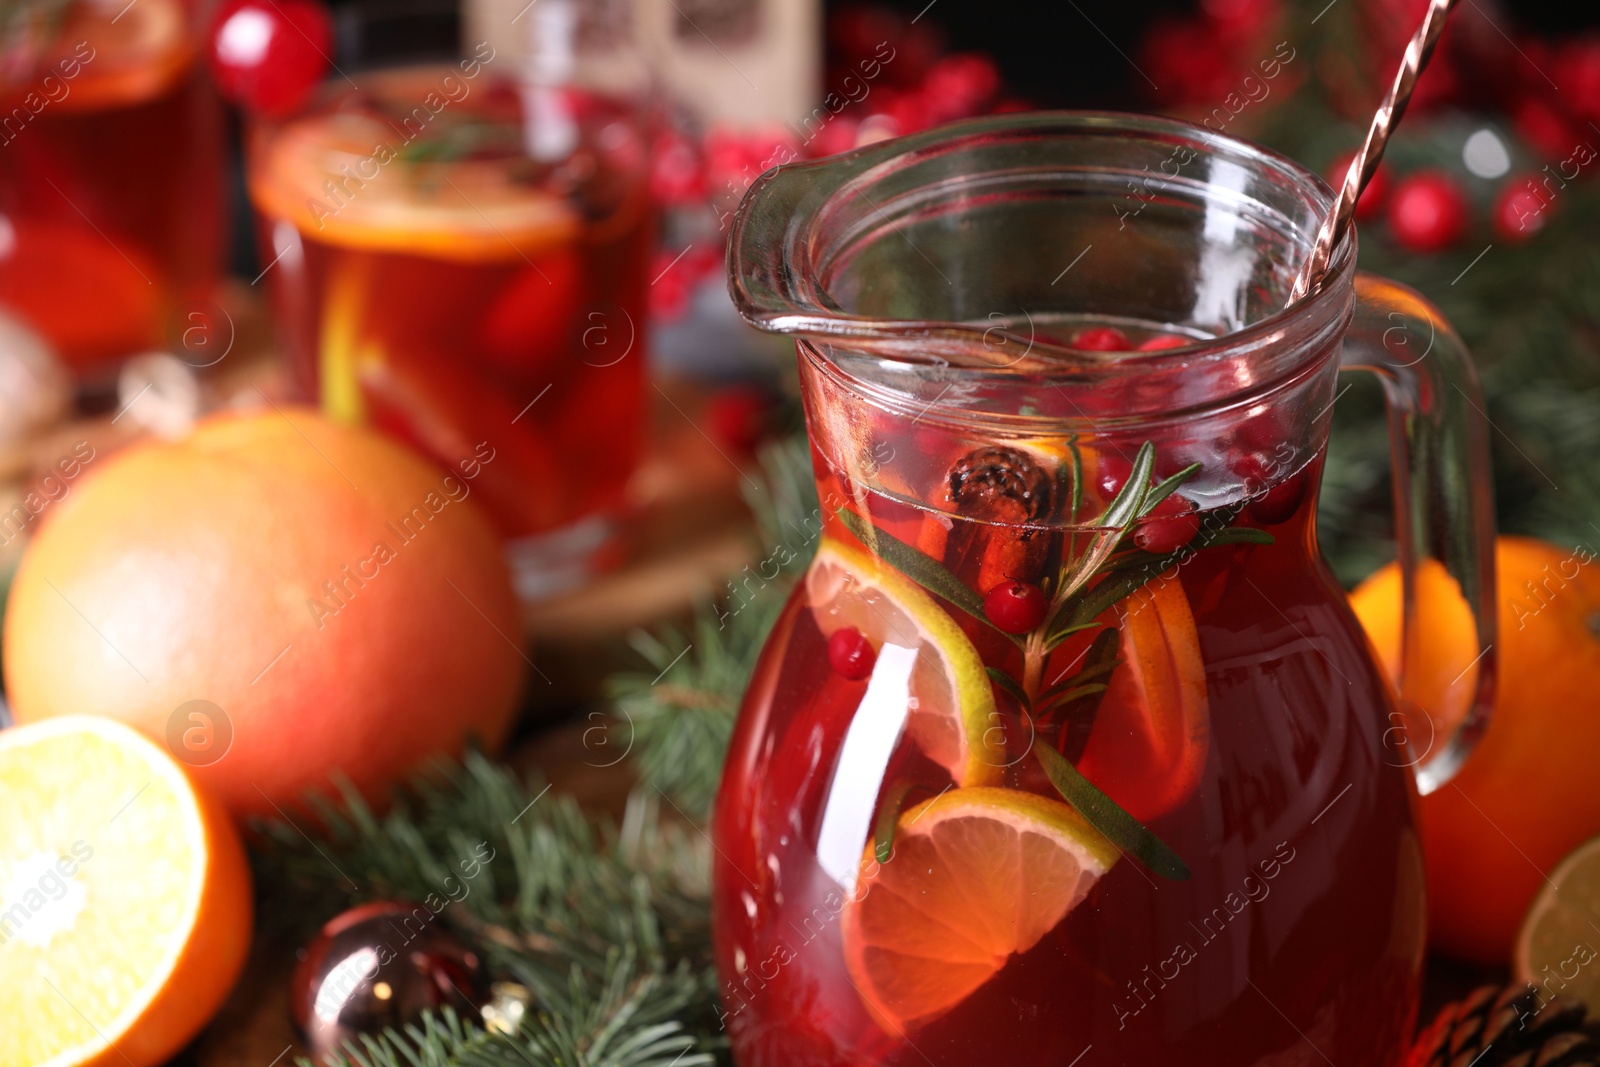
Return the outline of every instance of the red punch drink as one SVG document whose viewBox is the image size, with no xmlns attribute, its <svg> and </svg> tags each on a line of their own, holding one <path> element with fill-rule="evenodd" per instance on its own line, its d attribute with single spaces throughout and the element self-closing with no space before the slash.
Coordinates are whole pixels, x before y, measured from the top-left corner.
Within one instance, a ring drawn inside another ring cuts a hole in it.
<svg viewBox="0 0 1600 1067">
<path fill-rule="evenodd" d="M 645 191 L 645 139 L 634 114 L 619 102 L 575 89 L 533 88 L 494 73 L 492 48 L 451 64 L 359 73 L 359 90 L 335 78 L 312 107 L 284 122 L 256 130 L 249 181 L 271 282 L 299 385 L 335 418 L 376 424 L 452 467 L 486 443 L 489 459 L 473 485 L 502 527 L 525 594 L 538 596 L 572 583 L 604 554 L 629 476 L 641 452 L 644 415 L 643 303 L 651 218 Z"/>
<path fill-rule="evenodd" d="M 221 109 L 199 60 L 198 6 L 175 0 L 141 0 L 135 5 L 74 0 L 0 29 L 0 303 L 18 311 L 80 369 L 164 344 L 185 304 L 206 299 L 222 265 L 224 180 Z"/>
<path fill-rule="evenodd" d="M 1397 377 L 1422 365 L 1380 362 L 1382 330 L 1400 321 L 1426 330 L 1429 312 L 1409 295 L 1352 275 L 1348 248 L 1326 289 L 1280 311 L 1330 191 L 1294 165 L 1188 125 L 1120 116 L 1027 116 L 974 122 L 768 176 L 742 206 L 730 260 L 736 303 L 753 324 L 795 333 L 821 507 L 791 548 L 816 554 L 777 623 L 747 691 L 716 809 L 715 938 L 726 1026 L 741 1067 L 881 1064 L 1019 1067 L 1396 1063 L 1413 1024 L 1424 941 L 1425 884 L 1411 807 L 1415 788 L 1438 785 L 1440 753 L 1461 750 L 1460 723 L 1403 716 L 1316 544 L 1316 499 L 1340 366 L 1381 365 Z M 1487 499 L 1475 486 L 1484 440 L 1466 405 L 1440 410 L 1437 383 L 1394 401 L 1440 432 L 1427 454 L 1400 452 L 1415 481 L 1457 488 L 1420 496 L 1455 537 L 1412 546 L 1418 560 L 1437 550 L 1470 598 L 1482 589 Z M 1129 207 L 1113 175 L 1176 172 L 1169 184 Z M 1426 371 L 1473 388 L 1458 342 L 1441 331 L 1448 355 Z M 1404 724 L 1435 727 L 1434 742 L 1407 745 Z M 1463 707 L 1482 697 L 1481 674 L 1463 679 Z"/>
</svg>

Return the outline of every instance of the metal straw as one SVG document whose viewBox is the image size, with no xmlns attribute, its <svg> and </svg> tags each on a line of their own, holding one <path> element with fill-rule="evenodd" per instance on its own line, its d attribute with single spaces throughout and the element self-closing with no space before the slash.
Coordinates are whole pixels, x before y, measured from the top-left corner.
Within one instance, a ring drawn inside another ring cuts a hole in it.
<svg viewBox="0 0 1600 1067">
<path fill-rule="evenodd" d="M 1344 179 L 1335 208 L 1323 221 L 1310 256 L 1297 276 L 1290 297 L 1290 304 L 1304 296 L 1322 280 L 1334 249 L 1350 229 L 1357 200 L 1377 169 L 1390 136 L 1402 117 L 1420 74 L 1431 57 L 1455 0 L 1430 0 L 1424 19 L 1409 42 L 1391 88 L 1374 116 L 1362 148 L 1353 159 Z"/>
</svg>

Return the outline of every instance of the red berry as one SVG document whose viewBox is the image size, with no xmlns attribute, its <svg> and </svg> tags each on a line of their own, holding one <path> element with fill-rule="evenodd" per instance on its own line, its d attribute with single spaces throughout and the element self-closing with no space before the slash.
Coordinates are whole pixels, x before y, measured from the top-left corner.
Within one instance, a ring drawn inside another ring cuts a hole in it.
<svg viewBox="0 0 1600 1067">
<path fill-rule="evenodd" d="M 1043 622 L 1047 607 L 1046 597 L 1037 586 L 1008 578 L 990 589 L 983 599 L 983 611 L 988 620 L 1004 633 L 1022 634 L 1031 632 Z"/>
<path fill-rule="evenodd" d="M 994 61 L 985 55 L 974 53 L 958 53 L 939 58 L 929 71 L 922 87 L 930 112 L 937 123 L 983 114 L 986 106 L 1000 89 L 1001 79 Z"/>
<path fill-rule="evenodd" d="M 1173 493 L 1162 500 L 1136 529 L 1133 538 L 1138 547 L 1153 554 L 1163 555 L 1177 550 L 1190 542 L 1199 531 L 1199 516 L 1190 500 Z"/>
<path fill-rule="evenodd" d="M 850 681 L 861 681 L 871 675 L 876 658 L 876 651 L 866 637 L 858 630 L 852 627 L 844 627 L 834 632 L 828 639 L 828 656 L 830 665 L 836 673 Z"/>
<path fill-rule="evenodd" d="M 1117 452 L 1105 452 L 1098 455 L 1098 484 L 1102 494 L 1107 501 L 1115 498 L 1121 491 L 1131 473 L 1132 465 L 1130 460 Z"/>
<path fill-rule="evenodd" d="M 229 99 L 260 114 L 275 118 L 284 117 L 306 102 L 326 72 L 332 48 L 332 24 L 327 8 L 317 0 L 226 0 L 217 11 L 210 40 L 209 62 L 219 89 Z"/>
<path fill-rule="evenodd" d="M 1570 86 L 1569 92 L 1578 112 L 1588 118 L 1600 118 L 1600 38 L 1592 37 L 1569 41 L 1561 49 L 1557 63 L 1558 76 L 1564 86 Z"/>
<path fill-rule="evenodd" d="M 1297 512 L 1306 492 L 1307 481 L 1306 472 L 1302 471 L 1272 487 L 1252 500 L 1250 506 L 1251 517 L 1264 526 L 1275 525 L 1286 521 Z"/>
<path fill-rule="evenodd" d="M 1355 214 L 1358 221 L 1372 221 L 1380 216 L 1390 190 L 1390 181 L 1387 167 L 1380 165 L 1373 175 L 1358 201 Z M 1351 152 L 1338 157 L 1328 169 L 1327 178 L 1337 194 L 1341 188 L 1356 153 Z"/>
<path fill-rule="evenodd" d="M 1194 339 L 1183 335 L 1175 334 L 1162 334 L 1153 336 L 1140 343 L 1135 350 L 1144 352 L 1168 350 L 1195 343 Z"/>
<path fill-rule="evenodd" d="M 1510 242 L 1526 241 L 1543 229 L 1549 218 L 1547 210 L 1552 205 L 1540 192 L 1540 188 L 1532 176 L 1520 175 L 1509 180 L 1498 194 L 1491 210 L 1491 223 L 1497 235 Z"/>
<path fill-rule="evenodd" d="M 1426 170 L 1414 173 L 1399 182 L 1390 201 L 1387 215 L 1390 228 L 1396 242 L 1409 251 L 1420 253 L 1439 252 L 1455 244 L 1463 235 L 1467 227 L 1468 205 L 1466 195 L 1457 181 L 1446 172 Z"/>
<path fill-rule="evenodd" d="M 1511 115 L 1518 135 L 1544 157 L 1555 160 L 1565 159 L 1582 139 L 1574 125 L 1555 107 L 1543 99 L 1529 95 L 1512 106 Z"/>
<path fill-rule="evenodd" d="M 1120 330 L 1110 327 L 1091 327 L 1076 333 L 1069 343 L 1072 348 L 1087 351 L 1128 351 L 1133 347 L 1126 335 Z"/>
</svg>

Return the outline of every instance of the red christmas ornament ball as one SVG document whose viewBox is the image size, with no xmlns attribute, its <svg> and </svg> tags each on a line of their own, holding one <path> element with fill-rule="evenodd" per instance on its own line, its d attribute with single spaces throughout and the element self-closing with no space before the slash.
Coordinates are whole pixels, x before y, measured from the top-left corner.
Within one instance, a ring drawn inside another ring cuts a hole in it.
<svg viewBox="0 0 1600 1067">
<path fill-rule="evenodd" d="M 1442 171 L 1424 170 L 1409 175 L 1398 183 L 1389 202 L 1387 216 L 1390 230 L 1396 242 L 1409 251 L 1420 253 L 1435 253 L 1453 246 L 1465 233 L 1468 219 L 1468 204 L 1466 195 L 1457 179 Z"/>
<path fill-rule="evenodd" d="M 259 114 L 273 118 L 284 117 L 305 103 L 325 74 L 332 49 L 332 23 L 327 8 L 317 0 L 226 0 L 217 11 L 212 24 L 208 61 L 219 89 L 228 99 Z"/>
</svg>

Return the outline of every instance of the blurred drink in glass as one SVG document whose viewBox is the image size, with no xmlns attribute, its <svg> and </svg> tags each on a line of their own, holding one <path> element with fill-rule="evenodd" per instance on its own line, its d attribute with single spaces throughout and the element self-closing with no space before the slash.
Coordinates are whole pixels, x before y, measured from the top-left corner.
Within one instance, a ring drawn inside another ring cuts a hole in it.
<svg viewBox="0 0 1600 1067">
<path fill-rule="evenodd" d="M 32 0 L 0 7 L 0 299 L 47 336 L 79 371 L 162 343 L 183 304 L 208 297 L 221 269 L 225 243 L 222 215 L 224 188 L 222 112 L 200 60 L 201 5 L 183 0 Z"/>
<path fill-rule="evenodd" d="M 257 125 L 251 138 L 249 188 L 258 216 L 263 259 L 298 385 L 334 418 L 377 425 L 457 471 L 465 461 L 476 471 L 470 487 L 499 522 L 522 596 L 532 599 L 569 589 L 616 556 L 615 521 L 642 445 L 644 415 L 643 305 L 652 216 L 647 196 L 647 133 L 638 100 L 581 83 L 578 56 L 588 30 L 565 0 L 544 0 L 527 19 L 544 34 L 544 53 L 516 63 L 489 42 L 464 42 L 451 58 L 419 63 L 408 46 L 400 64 L 368 52 L 341 66 L 306 107 L 284 121 Z M 414 41 L 420 36 L 437 57 L 437 36 L 405 29 L 410 16 L 376 15 L 342 26 L 340 40 Z"/>
</svg>

